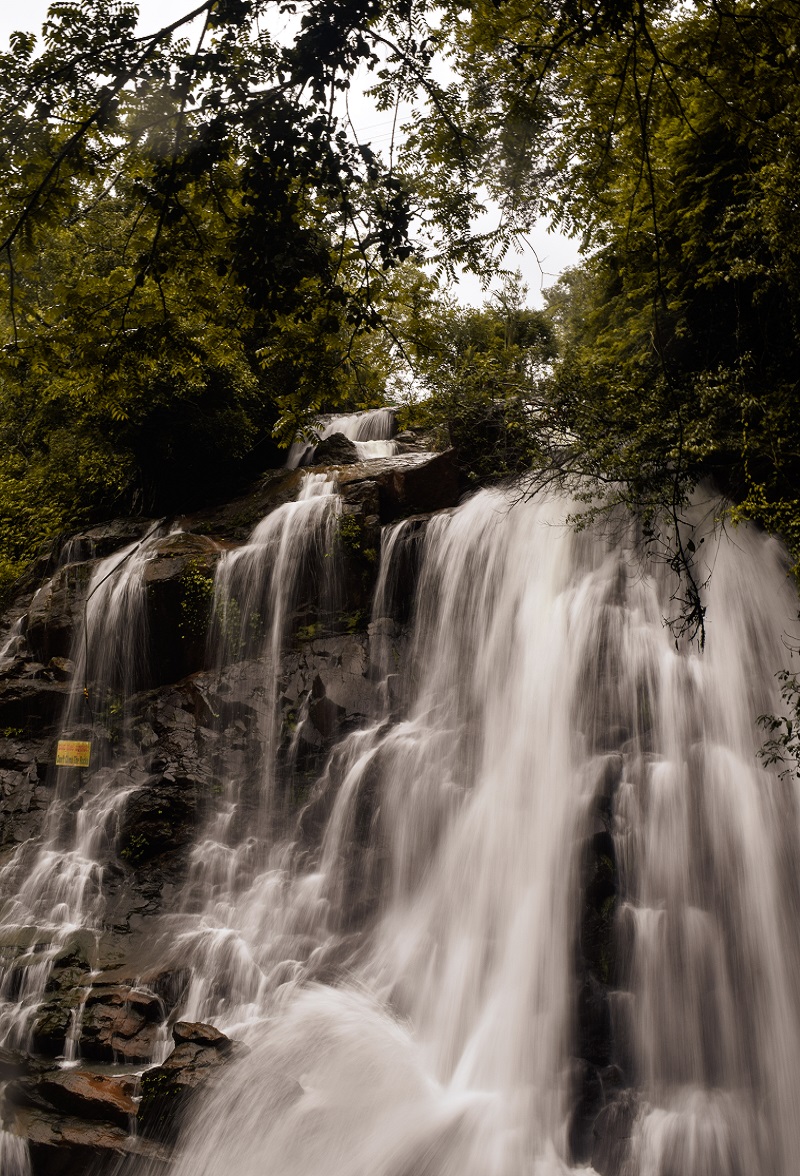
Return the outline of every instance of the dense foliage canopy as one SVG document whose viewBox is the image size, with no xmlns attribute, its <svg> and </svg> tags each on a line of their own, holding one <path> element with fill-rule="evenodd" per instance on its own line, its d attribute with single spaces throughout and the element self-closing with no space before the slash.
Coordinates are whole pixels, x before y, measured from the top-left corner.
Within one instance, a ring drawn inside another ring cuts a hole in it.
<svg viewBox="0 0 800 1176">
<path fill-rule="evenodd" d="M 423 411 L 456 445 L 474 479 L 532 468 L 540 481 L 558 476 L 604 503 L 621 499 L 643 512 L 646 532 L 685 576 L 689 624 L 703 625 L 691 547 L 678 522 L 692 485 L 710 475 L 730 494 L 735 514 L 750 516 L 786 536 L 795 559 L 800 558 L 800 428 L 797 421 L 800 218 L 800 7 L 792 0 L 443 0 L 303 0 L 207 0 L 152 37 L 137 33 L 135 4 L 124 0 L 53 3 L 42 45 L 20 33 L 0 60 L 3 186 L 0 196 L 0 243 L 5 287 L 0 364 L 0 530 L 9 570 L 49 531 L 95 510 L 172 509 L 259 468 L 313 411 L 377 404 L 398 361 L 411 364 L 429 397 Z M 442 298 L 411 258 L 443 278 L 461 265 L 491 273 L 512 241 L 542 214 L 584 239 L 587 260 L 550 294 L 549 321 L 508 303 L 468 312 Z M 348 117 L 347 94 L 359 70 L 376 88 L 376 100 L 386 111 L 416 104 L 402 143 L 386 158 L 357 140 Z M 479 214 L 488 199 L 501 213 L 489 232 Z"/>
</svg>

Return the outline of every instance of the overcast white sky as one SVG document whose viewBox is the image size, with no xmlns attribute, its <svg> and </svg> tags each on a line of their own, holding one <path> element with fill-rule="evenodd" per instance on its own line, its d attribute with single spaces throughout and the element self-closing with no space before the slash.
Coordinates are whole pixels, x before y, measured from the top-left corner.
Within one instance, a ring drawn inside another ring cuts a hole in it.
<svg viewBox="0 0 800 1176">
<path fill-rule="evenodd" d="M 577 242 L 557 233 L 549 233 L 546 222 L 536 225 L 520 255 L 510 254 L 505 262 L 507 268 L 520 270 L 529 289 L 531 305 L 541 305 L 541 290 L 548 285 L 566 268 L 579 260 Z M 50 0 L 0 0 L 0 43 L 5 49 L 12 31 L 20 29 L 40 33 Z M 367 100 L 358 97 L 351 91 L 351 116 L 361 136 L 370 141 L 376 150 L 388 144 L 391 133 L 391 117 L 375 111 Z M 139 0 L 141 31 L 154 31 L 192 9 L 192 0 Z M 480 304 L 486 296 L 477 280 L 467 275 L 460 284 L 457 292 L 461 301 Z"/>
</svg>

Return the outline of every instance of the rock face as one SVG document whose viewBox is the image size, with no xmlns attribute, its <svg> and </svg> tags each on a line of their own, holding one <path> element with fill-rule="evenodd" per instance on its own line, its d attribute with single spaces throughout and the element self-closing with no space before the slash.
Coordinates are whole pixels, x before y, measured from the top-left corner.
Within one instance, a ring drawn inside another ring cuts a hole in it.
<svg viewBox="0 0 800 1176">
<path fill-rule="evenodd" d="M 149 654 L 145 661 L 149 668 L 148 685 L 160 685 L 176 681 L 203 667 L 205 650 L 205 639 L 211 607 L 214 569 L 223 549 L 209 537 L 187 533 L 169 534 L 156 543 L 144 569 L 143 581 L 147 595 L 147 609 Z"/>
<path fill-rule="evenodd" d="M 409 515 L 433 511 L 456 506 L 461 492 L 458 471 L 451 451 L 435 455 L 412 452 L 398 457 L 373 460 L 354 464 L 339 472 L 339 479 L 346 501 L 368 502 L 370 509 L 363 513 L 376 514 L 382 524 Z"/>
<path fill-rule="evenodd" d="M 313 460 L 314 465 L 336 466 L 356 463 L 359 459 L 355 444 L 342 433 L 332 433 L 317 444 L 314 449 Z"/>
<path fill-rule="evenodd" d="M 132 1096 L 136 1093 L 137 1082 L 134 1078 L 72 1071 L 47 1071 L 28 1084 L 29 1097 L 44 1100 L 57 1110 L 65 1114 L 82 1118 L 109 1122 L 129 1131 L 133 1120 L 137 1114 L 137 1103 Z"/>
<path fill-rule="evenodd" d="M 195 1023 L 180 1022 L 173 1028 L 174 1050 L 162 1065 L 149 1070 L 144 1074 L 141 1085 L 141 1101 L 139 1109 L 139 1126 L 144 1138 L 166 1143 L 174 1142 L 187 1108 L 197 1093 L 205 1088 L 231 1059 L 235 1052 L 234 1044 L 223 1034 L 209 1026 Z"/>
<path fill-rule="evenodd" d="M 176 1136 L 183 1115 L 195 1096 L 236 1053 L 234 1043 L 210 1025 L 179 1023 L 173 1029 L 175 1048 L 162 1066 L 146 1070 L 141 1079 L 135 1074 L 102 1074 L 83 1069 L 59 1070 L 10 1053 L 0 1056 L 4 1077 L 10 1078 L 4 1094 L 4 1120 L 9 1130 L 26 1142 L 34 1176 L 83 1176 L 90 1171 L 118 1171 L 122 1161 L 146 1161 L 148 1173 L 168 1172 L 171 1158 L 170 1146 Z"/>
<path fill-rule="evenodd" d="M 10 1122 L 10 1130 L 27 1142 L 33 1176 L 85 1176 L 90 1172 L 119 1170 L 120 1162 L 135 1159 L 148 1162 L 150 1172 L 168 1172 L 171 1156 L 164 1148 L 130 1134 L 126 1129 L 109 1122 L 87 1120 L 83 1117 L 64 1115 L 38 1108 L 25 1106 L 16 1109 Z"/>
<path fill-rule="evenodd" d="M 154 526 L 153 520 L 132 520 L 124 519 L 111 522 L 70 538 L 61 544 L 54 544 L 37 562 L 34 574 L 38 576 L 37 588 L 27 608 L 27 640 L 35 656 L 45 665 L 53 658 L 65 658 L 69 656 L 73 635 L 82 620 L 84 602 L 94 562 L 141 540 Z"/>
</svg>

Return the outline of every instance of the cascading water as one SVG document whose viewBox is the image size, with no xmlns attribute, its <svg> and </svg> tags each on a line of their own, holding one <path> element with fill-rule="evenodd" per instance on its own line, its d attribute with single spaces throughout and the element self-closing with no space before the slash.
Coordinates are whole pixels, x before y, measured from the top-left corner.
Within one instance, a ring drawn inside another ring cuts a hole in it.
<svg viewBox="0 0 800 1176">
<path fill-rule="evenodd" d="M 782 657 L 781 638 L 794 606 L 778 545 L 760 535 L 738 532 L 732 542 L 720 542 L 708 599 L 710 623 L 707 655 L 683 657 L 645 632 L 625 651 L 634 678 L 646 683 L 639 755 L 626 759 L 615 805 L 615 830 L 622 869 L 621 933 L 630 947 L 625 985 L 631 997 L 620 1001 L 621 1034 L 630 1041 L 631 1063 L 642 1089 L 642 1103 L 634 1125 L 630 1171 L 703 1176 L 796 1173 L 800 1155 L 800 1129 L 796 1095 L 800 1082 L 800 938 L 797 932 L 800 850 L 797 783 L 761 770 L 753 753 L 753 715 L 776 709 L 773 674 Z"/>
<path fill-rule="evenodd" d="M 3 1047 L 24 1047 L 45 995 L 53 967 L 79 935 L 90 958 L 102 931 L 104 904 L 102 863 L 116 835 L 119 812 L 132 788 L 118 787 L 111 751 L 116 723 L 121 717 L 125 701 L 139 683 L 146 643 L 142 577 L 143 564 L 150 558 L 154 529 L 141 541 L 99 562 L 88 584 L 83 619 L 73 642 L 74 687 L 67 700 L 60 731 L 62 737 L 92 742 L 91 769 L 59 768 L 41 839 L 25 841 L 0 870 L 0 1042 Z M 29 1176 L 32 1171 L 26 1141 L 8 1130 L 0 1130 L 0 1171 L 5 1176 Z M 62 1063 L 67 1068 L 75 1063 L 85 1002 L 91 988 L 91 971 L 81 1000 L 73 1010 Z M 13 655 L 23 628 L 21 621 L 10 636 L 2 654 Z"/>
<path fill-rule="evenodd" d="M 20 618 L 12 626 L 5 639 L 0 646 L 0 670 L 12 660 L 17 650 L 24 641 L 24 618 Z"/>
<path fill-rule="evenodd" d="M 289 620 L 298 607 L 306 616 L 330 613 L 336 605 L 335 538 L 340 505 L 335 482 L 324 474 L 305 474 L 297 499 L 272 512 L 256 528 L 248 544 L 225 555 L 216 573 L 212 654 L 222 675 L 229 660 L 255 662 L 263 701 L 256 741 L 262 749 L 258 762 L 250 762 L 241 776 L 229 780 L 213 819 L 198 840 L 180 914 L 170 935 L 175 966 L 192 966 L 192 981 L 182 1015 L 191 1020 L 210 1020 L 233 1031 L 262 1014 L 270 994 L 272 969 L 292 970 L 284 951 L 294 932 L 282 909 L 281 894 L 285 873 L 282 860 L 288 850 L 280 821 L 282 810 L 273 792 L 279 730 L 276 709 L 276 688 Z"/>
<path fill-rule="evenodd" d="M 580 1044 L 576 989 L 586 852 L 598 837 L 618 863 L 617 895 L 606 902 L 615 1063 L 598 1075 L 607 1085 L 593 1161 L 606 1176 L 794 1176 L 800 1141 L 794 1098 L 800 1082 L 797 909 L 800 844 L 796 784 L 758 767 L 754 715 L 777 707 L 773 676 L 783 660 L 781 637 L 796 605 L 778 544 L 751 531 L 707 537 L 714 573 L 708 600 L 708 651 L 677 647 L 662 619 L 669 606 L 668 572 L 642 568 L 632 539 L 571 531 L 562 502 L 517 502 L 495 490 L 428 524 L 405 672 L 382 719 L 340 741 L 317 788 L 334 795 L 320 850 L 312 860 L 284 833 L 233 898 L 212 868 L 202 920 L 215 920 L 225 951 L 200 957 L 201 986 L 191 1012 L 236 1024 L 251 1050 L 233 1064 L 182 1137 L 178 1176 L 354 1176 L 366 1172 L 397 1176 L 559 1176 L 574 1169 Z M 376 605 L 387 606 L 407 523 L 388 533 Z M 380 635 L 378 665 L 387 672 L 393 619 L 375 615 L 370 631 Z M 237 559 L 259 583 L 254 550 Z M 218 968 L 216 1004 L 207 997 L 210 965 Z M 246 842 L 228 840 L 227 853 L 235 859 Z M 282 619 L 270 635 L 274 664 Z M 273 516 L 268 530 L 277 538 L 285 525 Z M 241 969 L 251 977 L 244 1006 Z"/>
<path fill-rule="evenodd" d="M 142 567 L 151 554 L 148 542 L 134 544 L 98 563 L 88 585 L 83 623 L 77 631 L 72 652 L 74 682 L 61 723 L 61 738 L 92 741 L 91 768 L 59 767 L 41 839 L 24 842 L 0 871 L 0 935 L 2 943 L 13 948 L 7 961 L 0 956 L 0 1044 L 23 1046 L 55 960 L 75 932 L 100 933 L 104 903 L 102 859 L 115 836 L 118 814 L 131 788 L 117 787 L 112 759 L 113 727 L 122 714 L 124 702 L 140 679 L 140 661 L 145 651 Z M 88 682 L 102 684 L 98 693 L 83 688 Z M 17 955 L 22 944 L 26 945 L 29 955 Z"/>
<path fill-rule="evenodd" d="M 394 409 L 381 408 L 375 410 L 331 417 L 323 426 L 313 443 L 303 439 L 297 441 L 292 445 L 287 460 L 287 468 L 313 464 L 316 443 L 338 433 L 342 434 L 354 443 L 359 460 L 388 457 L 396 454 L 396 444 L 391 439 L 396 431 L 396 421 Z"/>
</svg>

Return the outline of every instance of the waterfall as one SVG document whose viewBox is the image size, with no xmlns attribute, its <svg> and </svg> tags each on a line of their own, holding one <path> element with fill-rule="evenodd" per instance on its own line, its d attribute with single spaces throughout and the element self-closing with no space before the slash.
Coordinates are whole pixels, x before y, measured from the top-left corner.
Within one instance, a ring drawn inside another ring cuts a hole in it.
<svg viewBox="0 0 800 1176">
<path fill-rule="evenodd" d="M 9 861 L 0 868 L 0 933 L 3 945 L 13 949 L 6 960 L 0 952 L 0 1044 L 24 1046 L 32 1020 L 42 1000 L 55 959 L 76 933 L 88 931 L 90 940 L 100 932 L 104 907 L 103 862 L 116 836 L 119 813 L 133 786 L 118 786 L 115 762 L 117 730 L 127 699 L 139 683 L 146 646 L 142 570 L 151 553 L 152 533 L 144 543 L 135 543 L 96 564 L 87 589 L 82 623 L 77 628 L 71 652 L 74 676 L 61 721 L 60 738 L 90 741 L 92 746 L 90 768 L 58 767 L 41 839 L 23 842 Z M 27 954 L 15 954 L 21 946 Z"/>
<path fill-rule="evenodd" d="M 257 673 L 263 705 L 254 741 L 261 750 L 257 760 L 248 762 L 242 774 L 228 780 L 216 812 L 198 840 L 180 910 L 169 933 L 171 955 L 176 967 L 190 966 L 193 978 L 182 1015 L 191 1020 L 211 1020 L 235 1033 L 262 1014 L 274 986 L 273 970 L 292 971 L 293 926 L 284 916 L 281 893 L 285 883 L 284 858 L 289 850 L 281 829 L 282 808 L 273 790 L 280 727 L 276 709 L 277 683 L 290 620 L 305 620 L 307 633 L 316 633 L 319 616 L 330 616 L 337 603 L 335 545 L 340 506 L 335 481 L 324 474 L 305 474 L 297 498 L 273 511 L 255 529 L 248 544 L 224 555 L 216 573 L 210 655 L 229 689 L 229 662 L 244 662 L 244 673 Z"/>
<path fill-rule="evenodd" d="M 800 1124 L 793 1108 L 800 1079 L 798 888 L 800 841 L 796 783 L 759 767 L 754 717 L 778 706 L 774 678 L 785 654 L 781 638 L 796 606 L 779 544 L 750 530 L 706 535 L 705 551 L 714 571 L 708 598 L 708 651 L 677 644 L 663 621 L 671 606 L 669 572 L 641 562 L 632 525 L 578 533 L 565 524 L 570 505 L 557 500 L 516 502 L 502 491 L 487 491 L 428 524 L 404 669 L 376 722 L 340 740 L 317 787 L 334 796 L 319 852 L 311 858 L 284 831 L 235 895 L 207 902 L 200 921 L 216 922 L 218 983 L 249 974 L 246 1011 L 239 992 L 233 1020 L 251 1047 L 230 1068 L 185 1130 L 176 1169 L 179 1176 L 262 1176 L 354 1176 L 367 1171 L 393 1176 L 563 1176 L 591 1151 L 576 1128 L 576 1104 L 588 1071 L 602 1089 L 592 1154 L 602 1176 L 793 1176 L 800 1149 Z M 585 1045 L 575 976 L 592 970 L 602 978 L 614 1041 L 600 1063 Z M 381 635 L 375 673 L 387 673 L 386 641 L 398 564 L 409 524 L 388 531 L 371 632 Z M 583 925 L 590 860 L 615 875 L 590 934 Z M 239 556 L 257 580 L 254 552 Z"/>
<path fill-rule="evenodd" d="M 396 431 L 395 411 L 387 407 L 368 411 L 334 416 L 326 420 L 312 442 L 301 438 L 292 445 L 287 460 L 287 468 L 313 464 L 315 447 L 318 442 L 338 432 L 354 442 L 359 461 L 392 456 L 396 451 L 396 444 L 391 439 Z"/>
<path fill-rule="evenodd" d="M 4 669 L 13 659 L 20 645 L 24 643 L 24 617 L 14 622 L 5 639 L 0 646 L 0 670 Z"/>
<path fill-rule="evenodd" d="M 206 668 L 182 686 L 203 702 L 202 742 L 216 756 L 215 795 L 205 797 L 176 891 L 145 927 L 147 964 L 186 980 L 172 1018 L 210 1022 L 248 1047 L 234 1054 L 183 1126 L 172 1171 L 183 1176 L 569 1176 L 795 1176 L 800 1137 L 795 1093 L 800 1087 L 800 798 L 796 779 L 760 765 L 756 715 L 781 709 L 776 680 L 796 603 L 780 544 L 750 528 L 728 533 L 696 513 L 694 536 L 709 572 L 706 650 L 675 639 L 667 624 L 673 587 L 670 568 L 644 560 L 633 521 L 622 515 L 579 532 L 568 521 L 574 506 L 555 496 L 527 500 L 510 490 L 481 491 L 455 509 L 402 519 L 384 527 L 368 637 L 341 629 L 347 589 L 348 502 L 332 476 L 303 472 L 295 501 L 275 506 L 243 544 L 216 556 Z M 158 540 L 151 537 L 95 564 L 71 658 L 76 670 L 62 720 L 62 737 L 93 739 L 92 768 L 59 770 L 41 838 L 22 844 L 1 868 L 0 1041 L 24 1046 L 58 958 L 77 933 L 98 942 L 106 919 L 106 871 L 128 795 L 158 777 L 118 717 L 147 679 L 146 571 Z M 357 726 L 336 727 L 336 703 L 316 691 L 314 659 L 351 659 L 370 699 Z M 298 746 L 322 700 L 331 713 L 325 753 L 296 794 Z M 65 1044 L 66 1064 L 78 1061 L 83 1013 L 98 982 L 89 965 L 77 987 Z M 27 1152 L 14 1135 L 1 1132 L 0 1157 L 11 1172 L 28 1172 Z M 154 1056 L 167 1045 L 170 1022 L 153 1026 Z M 293 677 L 301 683 L 287 729 L 286 692 Z"/>
</svg>

